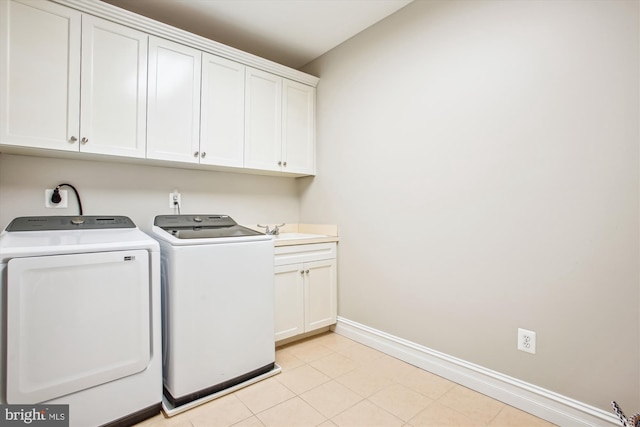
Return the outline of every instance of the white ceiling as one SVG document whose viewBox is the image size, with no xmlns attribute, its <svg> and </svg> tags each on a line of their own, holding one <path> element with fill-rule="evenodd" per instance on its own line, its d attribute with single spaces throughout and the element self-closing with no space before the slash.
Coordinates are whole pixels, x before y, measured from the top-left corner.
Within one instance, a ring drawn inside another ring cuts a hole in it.
<svg viewBox="0 0 640 427">
<path fill-rule="evenodd" d="M 103 0 L 106 2 L 131 11 L 256 55 L 297 69 L 408 4 L 414 0 Z"/>
</svg>

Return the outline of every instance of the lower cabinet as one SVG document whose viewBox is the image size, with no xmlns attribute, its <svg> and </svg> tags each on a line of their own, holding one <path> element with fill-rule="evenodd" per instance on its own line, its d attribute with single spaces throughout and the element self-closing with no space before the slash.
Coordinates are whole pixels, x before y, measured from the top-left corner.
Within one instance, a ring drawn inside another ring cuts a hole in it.
<svg viewBox="0 0 640 427">
<path fill-rule="evenodd" d="M 276 247 L 275 286 L 275 342 L 336 323 L 337 309 L 337 276 L 336 243 L 320 243 L 292 246 Z"/>
</svg>

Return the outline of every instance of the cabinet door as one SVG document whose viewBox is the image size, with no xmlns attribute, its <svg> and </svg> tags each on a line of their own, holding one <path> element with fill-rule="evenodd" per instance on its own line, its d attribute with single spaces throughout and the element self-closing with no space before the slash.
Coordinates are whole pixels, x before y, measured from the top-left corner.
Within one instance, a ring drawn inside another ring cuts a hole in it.
<svg viewBox="0 0 640 427">
<path fill-rule="evenodd" d="M 336 323 L 337 311 L 337 286 L 336 259 L 319 261 L 304 263 L 305 275 L 305 330 L 308 331 Z"/>
<path fill-rule="evenodd" d="M 146 122 L 147 50 L 148 38 L 146 34 L 85 14 L 82 23 L 81 122 L 81 151 L 85 152 L 143 158 L 145 156 Z"/>
<path fill-rule="evenodd" d="M 147 158 L 197 163 L 199 158 L 200 81 L 201 77 L 201 52 L 185 46 L 154 37 L 149 38 L 149 69 L 147 147 Z"/>
<path fill-rule="evenodd" d="M 51 2 L 3 0 L 0 4 L 0 132 L 0 142 L 4 144 L 71 151 L 78 151 L 80 90 L 80 66 L 81 16 L 79 12 Z"/>
<path fill-rule="evenodd" d="M 315 174 L 315 88 L 299 83 L 283 79 L 283 128 L 282 133 L 283 171 L 295 173 Z"/>
<path fill-rule="evenodd" d="M 282 102 L 282 78 L 259 70 L 247 68 L 246 77 L 245 110 L 245 153 L 244 166 L 248 168 L 275 171 L 280 171 L 282 167 L 281 134 Z"/>
<path fill-rule="evenodd" d="M 244 145 L 244 106 L 245 66 L 210 54 L 203 54 L 202 73 L 200 149 L 200 163 L 226 166 L 243 167 Z"/>
<path fill-rule="evenodd" d="M 275 267 L 275 339 L 276 341 L 306 332 L 304 326 L 305 317 L 304 312 L 304 276 L 302 264 L 293 264 Z"/>
</svg>

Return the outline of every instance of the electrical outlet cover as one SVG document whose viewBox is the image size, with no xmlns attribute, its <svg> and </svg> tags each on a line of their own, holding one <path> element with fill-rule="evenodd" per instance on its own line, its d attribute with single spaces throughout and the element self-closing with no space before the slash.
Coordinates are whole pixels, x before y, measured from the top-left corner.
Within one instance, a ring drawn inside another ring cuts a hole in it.
<svg viewBox="0 0 640 427">
<path fill-rule="evenodd" d="M 181 205 L 181 194 L 177 192 L 171 192 L 173 193 L 169 193 L 169 205 L 170 209 L 174 209 Z M 178 205 L 176 207 L 175 203 L 177 200 Z"/>
<path fill-rule="evenodd" d="M 528 330 L 519 328 L 518 331 L 518 342 L 517 346 L 518 350 L 526 352 L 533 354 L 536 354 L 536 332 Z"/>
<path fill-rule="evenodd" d="M 51 203 L 51 198 L 54 190 L 52 189 L 45 189 L 45 208 L 68 208 L 68 190 L 58 190 L 61 197 L 61 202 L 57 204 Z"/>
</svg>

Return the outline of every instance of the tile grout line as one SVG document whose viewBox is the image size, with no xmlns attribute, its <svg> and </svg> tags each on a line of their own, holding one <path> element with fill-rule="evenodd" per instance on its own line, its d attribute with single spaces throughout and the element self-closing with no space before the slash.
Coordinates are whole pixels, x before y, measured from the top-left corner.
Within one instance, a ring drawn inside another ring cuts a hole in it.
<svg viewBox="0 0 640 427">
<path fill-rule="evenodd" d="M 436 403 L 454 412 L 468 420 L 477 422 L 485 427 L 496 421 L 509 406 L 501 402 L 498 411 L 491 416 L 492 410 L 474 418 L 477 408 L 461 412 L 469 398 L 486 404 L 482 397 L 463 393 L 455 388 L 467 388 L 455 382 L 440 395 L 442 385 L 437 385 L 437 389 L 427 389 L 419 382 L 409 381 L 415 374 L 406 367 L 419 368 L 372 348 L 345 338 L 338 338 L 329 334 L 312 337 L 276 348 L 276 359 L 280 353 L 280 361 L 287 360 L 282 365 L 294 365 L 288 368 L 283 367 L 282 373 L 264 381 L 273 381 L 272 386 L 282 387 L 283 396 L 278 395 L 275 400 L 290 395 L 283 400 L 272 405 L 270 399 L 265 400 L 271 406 L 255 411 L 249 406 L 260 408 L 254 399 L 255 394 L 247 393 L 247 403 L 240 396 L 242 389 L 230 394 L 240 402 L 249 415 L 229 425 L 256 423 L 256 425 L 270 427 L 259 416 L 286 402 L 293 406 L 292 400 L 296 398 L 310 408 L 318 414 L 322 421 L 316 424 L 340 425 L 334 420 L 365 402 L 399 421 L 402 426 L 412 426 L 411 422 Z M 409 416 L 410 412 L 394 403 L 395 396 L 402 396 L 400 387 L 420 396 L 429 402 L 416 413 Z M 329 390 L 339 391 L 343 388 L 353 395 L 346 399 L 338 396 L 338 400 L 323 399 L 324 393 L 320 388 L 332 384 L 325 392 Z M 357 382 L 359 377 L 366 378 L 369 371 L 386 378 L 383 382 L 359 386 Z M 200 423 L 194 423 L 188 415 L 178 424 L 182 426 L 201 427 Z M 281 381 L 281 375 L 298 370 L 305 367 L 300 376 L 288 375 L 286 379 L 289 386 Z M 175 424 L 166 419 L 151 423 L 148 427 L 170 426 Z M 338 380 L 362 369 L 362 371 L 344 383 Z M 322 408 L 331 414 L 332 408 L 340 411 L 330 416 L 319 409 Z M 382 394 L 376 400 L 386 406 L 378 405 L 373 399 L 378 393 Z M 340 398 L 348 407 L 336 406 Z M 218 419 L 217 412 L 211 414 L 212 422 Z M 433 390 L 437 392 L 430 395 L 423 394 L 423 391 Z M 269 422 L 281 422 L 269 415 Z M 402 417 L 391 412 L 387 407 L 403 415 Z M 307 390 L 303 389 L 310 384 L 316 384 Z M 290 387 L 302 390 L 299 394 Z M 321 361 L 333 356 L 334 360 Z M 315 395 L 307 394 L 318 389 Z M 315 377 L 316 373 L 320 373 L 323 377 Z M 359 392 L 348 386 L 347 383 L 356 388 Z M 495 400 L 488 396 L 477 393 L 489 399 Z M 336 356 L 344 357 L 348 362 Z M 302 396 L 307 395 L 309 401 Z M 325 369 L 317 368 L 314 364 Z"/>
<path fill-rule="evenodd" d="M 338 379 L 358 369 L 366 367 L 367 363 L 356 360 L 341 352 L 330 348 L 322 344 L 319 344 L 330 351 L 330 354 L 303 362 L 302 366 L 306 365 L 313 369 L 320 372 L 330 378 L 329 381 L 319 384 L 311 389 L 296 395 L 326 418 L 323 422 L 330 421 L 334 424 L 336 424 L 334 420 L 337 417 L 365 401 L 382 411 L 400 421 L 403 425 L 410 422 L 405 420 L 370 400 L 371 395 L 366 397 L 359 395 L 356 391 L 351 389 L 347 386 L 339 382 Z M 331 417 L 324 415 L 318 408 L 314 407 L 312 403 L 303 398 L 302 394 L 320 387 L 332 381 L 334 381 L 357 395 L 361 399 Z M 336 377 L 332 377 L 311 365 L 312 362 L 317 361 L 335 354 L 337 354 L 348 359 L 358 366 Z M 392 386 L 397 384 L 402 385 L 393 379 L 393 384 L 384 387 L 381 391 Z M 374 358 L 371 362 L 381 359 L 384 355 Z M 298 365 L 294 370 L 301 368 Z M 371 349 L 378 353 L 376 349 Z M 352 345 L 348 347 L 353 347 L 356 345 Z M 427 397 L 421 394 L 422 396 Z"/>
<path fill-rule="evenodd" d="M 338 425 L 333 421 L 334 418 L 351 409 L 363 401 L 368 399 L 359 395 L 357 396 L 361 399 L 331 417 L 327 416 L 323 413 L 310 402 L 305 399 L 302 395 L 303 394 L 318 388 L 330 382 L 334 381 L 339 384 L 342 384 L 337 381 L 337 378 L 346 375 L 350 372 L 361 367 L 361 363 L 339 352 L 320 343 L 319 345 L 330 351 L 328 355 L 310 360 L 309 361 L 300 359 L 303 364 L 292 369 L 293 370 L 297 369 L 305 365 L 327 376 L 329 380 L 299 394 L 296 393 L 292 390 L 282 383 L 281 384 L 295 394 L 295 397 L 299 397 L 303 401 L 323 416 L 324 420 L 316 425 L 320 425 L 328 421 L 333 424 Z M 358 364 L 359 366 L 337 377 L 332 377 L 311 365 L 311 362 L 313 362 L 334 354 L 338 354 Z M 343 385 L 345 388 L 355 393 L 354 391 Z M 294 357 L 298 357 L 293 354 Z"/>
<path fill-rule="evenodd" d="M 251 416 L 245 418 L 231 425 L 230 427 L 245 421 L 253 417 L 255 417 L 264 427 L 264 423 L 258 418 L 256 413 L 252 410 L 249 407 L 240 397 L 236 395 L 237 391 L 231 394 L 251 413 Z"/>
</svg>

